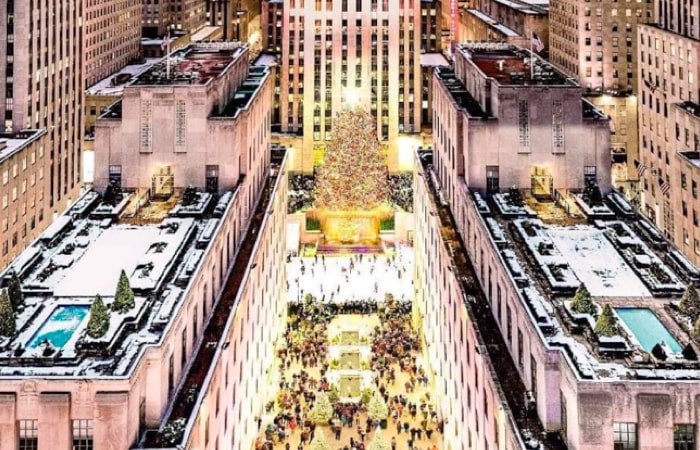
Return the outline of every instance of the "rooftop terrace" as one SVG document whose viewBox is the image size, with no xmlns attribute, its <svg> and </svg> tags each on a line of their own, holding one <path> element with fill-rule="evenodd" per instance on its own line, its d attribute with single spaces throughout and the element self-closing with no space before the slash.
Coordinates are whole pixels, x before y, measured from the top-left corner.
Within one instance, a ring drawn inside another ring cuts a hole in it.
<svg viewBox="0 0 700 450">
<path fill-rule="evenodd" d="M 186 206 L 176 200 L 150 203 L 128 217 L 124 213 L 131 210 L 136 196 L 127 194 L 113 204 L 102 203 L 97 193 L 88 191 L 63 215 L 57 218 L 34 243 L 15 259 L 3 275 L 6 280 L 12 270 L 20 277 L 26 306 L 17 313 L 17 334 L 11 339 L 4 338 L 0 343 L 0 376 L 7 377 L 41 376 L 46 377 L 127 377 L 147 346 L 158 345 L 180 306 L 220 224 L 220 220 L 236 194 L 230 191 L 217 198 L 207 193 L 197 193 L 197 201 Z M 94 339 L 85 334 L 89 308 L 96 294 L 100 294 L 107 305 L 113 302 L 118 280 L 123 269 L 135 294 L 135 307 L 124 313 L 112 311 L 108 331 L 102 338 Z"/>
<path fill-rule="evenodd" d="M 595 201 L 585 192 L 567 197 L 568 209 L 553 203 L 541 203 L 515 190 L 486 197 L 477 192 L 472 192 L 472 199 L 488 230 L 490 239 L 520 296 L 521 301 L 546 346 L 561 348 L 582 379 L 694 379 L 700 377 L 700 367 L 695 356 L 699 347 L 689 338 L 690 320 L 678 309 L 678 300 L 689 282 L 697 281 L 700 273 L 679 251 L 671 246 L 651 223 L 639 217 L 622 196 L 613 192 L 603 200 Z M 606 304 L 613 309 L 618 328 L 609 336 L 594 331 L 597 319 Z M 595 312 L 583 313 L 572 307 L 571 301 L 580 284 L 586 285 L 595 305 Z M 653 354 L 652 349 L 658 344 L 664 353 Z"/>
<path fill-rule="evenodd" d="M 11 133 L 0 133 L 0 164 L 46 133 L 46 130 L 22 130 L 22 131 Z"/>
<path fill-rule="evenodd" d="M 457 105 L 466 110 L 470 116 L 487 118 L 488 114 L 482 109 L 477 100 L 473 98 L 464 85 L 455 75 L 453 69 L 450 67 L 439 67 L 435 69 L 435 75 L 441 83 L 449 92 Z"/>
<path fill-rule="evenodd" d="M 578 86 L 575 81 L 558 71 L 554 66 L 525 50 L 509 44 L 484 42 L 463 43 L 457 46 L 457 51 L 461 52 L 476 65 L 481 72 L 487 77 L 492 78 L 502 85 L 532 85 L 565 86 L 571 87 Z M 533 61 L 534 65 L 531 71 Z"/>
<path fill-rule="evenodd" d="M 164 59 L 147 70 L 127 85 L 130 86 L 177 85 L 188 85 L 205 84 L 222 73 L 238 58 L 246 52 L 247 48 L 246 44 L 238 42 L 213 42 L 211 43 L 196 43 L 172 53 L 169 58 Z M 166 65 L 170 63 L 170 76 L 168 77 Z"/>
<path fill-rule="evenodd" d="M 104 79 L 87 89 L 86 94 L 95 96 L 99 95 L 108 96 L 116 96 L 121 94 L 126 86 L 139 74 L 145 71 L 163 58 L 151 58 L 146 60 L 141 64 L 134 64 L 126 66 L 116 73 Z"/>
</svg>

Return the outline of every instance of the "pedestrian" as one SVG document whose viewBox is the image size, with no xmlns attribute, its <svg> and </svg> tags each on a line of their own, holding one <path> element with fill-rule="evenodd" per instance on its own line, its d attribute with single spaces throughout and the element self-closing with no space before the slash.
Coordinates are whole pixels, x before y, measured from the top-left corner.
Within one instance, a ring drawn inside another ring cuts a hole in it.
<svg viewBox="0 0 700 450">
<path fill-rule="evenodd" d="M 391 441 L 391 450 L 396 450 L 397 443 L 396 442 L 396 437 L 394 436 L 392 436 Z"/>
</svg>

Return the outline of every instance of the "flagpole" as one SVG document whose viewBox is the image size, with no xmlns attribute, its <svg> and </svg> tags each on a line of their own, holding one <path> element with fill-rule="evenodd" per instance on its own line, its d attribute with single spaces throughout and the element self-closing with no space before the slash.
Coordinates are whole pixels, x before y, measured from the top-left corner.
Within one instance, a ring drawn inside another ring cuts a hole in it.
<svg viewBox="0 0 700 450">
<path fill-rule="evenodd" d="M 530 44 L 530 56 L 531 54 L 530 61 L 530 77 L 531 83 L 534 83 L 534 63 L 533 42 L 533 36 L 531 31 Z"/>
<path fill-rule="evenodd" d="M 170 75 L 170 28 L 168 28 L 166 38 L 166 79 L 168 79 L 169 81 Z"/>
</svg>

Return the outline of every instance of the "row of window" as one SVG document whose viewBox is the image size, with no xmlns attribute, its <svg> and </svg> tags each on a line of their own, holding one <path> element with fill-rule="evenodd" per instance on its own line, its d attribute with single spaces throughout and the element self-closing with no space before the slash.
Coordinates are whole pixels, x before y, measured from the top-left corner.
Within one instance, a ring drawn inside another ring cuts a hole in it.
<svg viewBox="0 0 700 450">
<path fill-rule="evenodd" d="M 72 446 L 73 450 L 93 450 L 93 420 L 87 419 L 77 419 L 72 421 Z M 18 428 L 18 437 L 17 446 L 18 450 L 38 450 L 39 438 L 39 431 L 38 420 L 19 420 L 17 424 Z"/>
</svg>

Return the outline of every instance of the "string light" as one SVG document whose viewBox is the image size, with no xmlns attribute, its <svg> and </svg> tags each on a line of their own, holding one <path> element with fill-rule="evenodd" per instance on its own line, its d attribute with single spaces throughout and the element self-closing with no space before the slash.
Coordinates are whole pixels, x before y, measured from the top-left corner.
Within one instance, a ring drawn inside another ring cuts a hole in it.
<svg viewBox="0 0 700 450">
<path fill-rule="evenodd" d="M 380 145 L 376 136 L 376 120 L 367 110 L 360 106 L 344 107 L 333 120 L 333 140 L 329 142 L 325 155 L 324 162 L 318 169 L 314 192 L 316 208 L 329 211 L 367 211 L 372 210 L 386 203 L 389 191 L 388 182 L 388 173 L 384 154 L 380 150 Z"/>
</svg>

